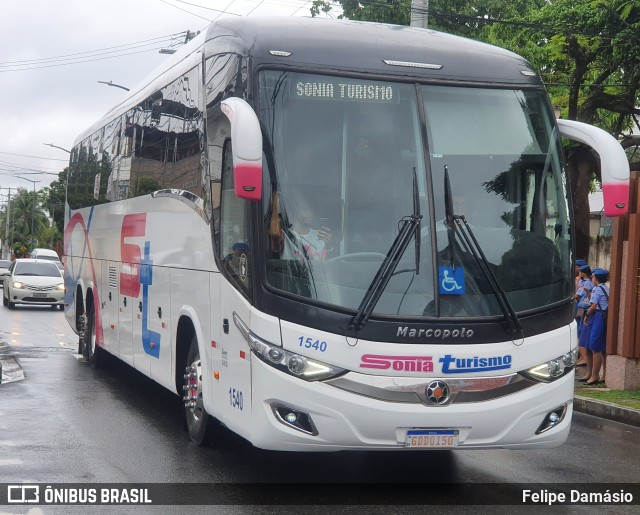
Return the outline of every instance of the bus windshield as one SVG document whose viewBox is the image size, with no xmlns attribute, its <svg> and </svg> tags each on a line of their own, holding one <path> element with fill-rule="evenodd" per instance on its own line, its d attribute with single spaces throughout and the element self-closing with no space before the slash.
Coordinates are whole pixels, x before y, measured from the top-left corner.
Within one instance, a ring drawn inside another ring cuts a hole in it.
<svg viewBox="0 0 640 515">
<path fill-rule="evenodd" d="M 481 317 L 504 315 L 495 290 L 480 266 L 485 263 L 515 311 L 522 312 L 566 300 L 572 294 L 570 226 L 564 170 L 561 165 L 553 115 L 542 91 L 422 85 L 282 71 L 265 70 L 259 73 L 259 115 L 265 136 L 265 198 L 263 215 L 267 282 L 272 288 L 341 310 L 358 310 L 407 216 L 412 215 L 417 197 L 422 218 L 419 241 L 408 244 L 372 312 L 379 316 Z M 483 264 L 459 230 L 447 221 L 446 193 L 450 196 L 449 214 L 465 218 L 481 252 Z M 446 192 L 444 177 L 447 172 L 451 179 Z"/>
</svg>

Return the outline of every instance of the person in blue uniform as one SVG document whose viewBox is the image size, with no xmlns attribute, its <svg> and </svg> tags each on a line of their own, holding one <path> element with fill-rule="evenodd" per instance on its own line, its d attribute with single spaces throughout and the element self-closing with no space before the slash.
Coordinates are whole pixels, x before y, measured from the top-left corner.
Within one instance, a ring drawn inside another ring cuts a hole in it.
<svg viewBox="0 0 640 515">
<path fill-rule="evenodd" d="M 582 320 L 585 313 L 589 306 L 589 299 L 593 285 L 591 278 L 592 272 L 590 266 L 586 264 L 579 267 L 577 289 L 575 295 L 576 306 L 575 317 L 577 324 L 577 331 L 579 338 L 582 328 Z M 581 345 L 579 340 L 579 345 L 580 357 L 576 367 L 587 366 L 586 344 L 588 343 L 588 336 L 585 335 Z"/>
<path fill-rule="evenodd" d="M 590 299 L 590 305 L 585 315 L 583 322 L 583 327 L 590 326 L 589 337 L 587 348 L 588 358 L 590 354 L 592 363 L 590 377 L 586 378 L 585 385 L 590 386 L 604 383 L 600 376 L 601 369 L 604 377 L 607 327 L 606 322 L 609 300 L 609 288 L 606 283 L 608 280 L 609 273 L 606 269 L 598 268 L 593 270 L 592 276 L 594 285 Z"/>
<path fill-rule="evenodd" d="M 575 277 L 575 290 L 573 291 L 577 290 L 578 286 L 578 282 L 580 281 L 580 274 L 579 269 L 583 266 L 587 265 L 588 264 L 585 260 L 581 259 L 577 259 L 574 263 Z"/>
</svg>

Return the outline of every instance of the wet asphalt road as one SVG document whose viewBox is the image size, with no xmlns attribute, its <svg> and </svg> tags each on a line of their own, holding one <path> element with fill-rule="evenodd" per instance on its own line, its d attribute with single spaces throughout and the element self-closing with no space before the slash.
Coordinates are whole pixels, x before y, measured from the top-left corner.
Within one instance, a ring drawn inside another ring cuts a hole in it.
<svg viewBox="0 0 640 515">
<path fill-rule="evenodd" d="M 638 483 L 640 476 L 640 428 L 576 413 L 568 443 L 560 449 L 535 451 L 399 452 L 359 452 L 320 454 L 281 453 L 259 450 L 222 428 L 215 432 L 213 445 L 202 448 L 192 444 L 183 428 L 179 398 L 125 365 L 114 361 L 104 370 L 94 370 L 76 356 L 77 340 L 61 312 L 44 308 L 18 307 L 14 312 L 0 306 L 0 359 L 14 358 L 24 372 L 24 379 L 0 385 L 0 483 L 32 482 L 77 483 L 236 483 L 370 483 L 374 492 L 376 483 L 416 483 L 427 492 L 438 488 L 437 483 Z M 129 508 L 131 513 L 214 513 L 301 512 L 295 506 L 282 509 L 240 505 L 211 508 L 151 507 Z M 124 507 L 50 507 L 0 506 L 0 514 L 97 513 L 129 513 Z M 376 509 L 354 506 L 344 509 L 350 513 L 423 513 L 426 508 L 383 506 Z M 314 513 L 336 512 L 323 505 L 305 510 Z M 468 513 L 470 507 L 447 508 L 446 513 Z M 616 513 L 634 513 L 633 507 L 617 507 Z M 575 513 L 589 507 L 563 507 Z M 296 495 L 286 488 L 281 495 Z M 328 485 L 327 498 L 333 495 Z"/>
</svg>

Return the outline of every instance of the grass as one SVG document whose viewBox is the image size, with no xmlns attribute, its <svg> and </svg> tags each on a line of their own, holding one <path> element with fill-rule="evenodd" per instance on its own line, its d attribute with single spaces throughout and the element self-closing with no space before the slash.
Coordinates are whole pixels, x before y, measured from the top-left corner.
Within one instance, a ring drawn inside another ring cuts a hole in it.
<svg viewBox="0 0 640 515">
<path fill-rule="evenodd" d="M 587 397 L 591 399 L 609 402 L 620 406 L 640 410 L 640 391 L 614 390 L 610 390 L 598 388 L 586 388 L 576 387 L 575 393 L 579 396 Z"/>
</svg>

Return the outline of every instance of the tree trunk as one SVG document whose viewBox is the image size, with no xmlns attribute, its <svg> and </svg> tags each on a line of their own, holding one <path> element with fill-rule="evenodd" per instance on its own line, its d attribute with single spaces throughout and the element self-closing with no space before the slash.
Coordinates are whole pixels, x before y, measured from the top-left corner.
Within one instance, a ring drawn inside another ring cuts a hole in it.
<svg viewBox="0 0 640 515">
<path fill-rule="evenodd" d="M 576 257 L 588 260 L 590 244 L 590 235 L 589 231 L 590 211 L 588 199 L 591 180 L 597 167 L 597 159 L 589 148 L 582 146 L 572 148 L 567 152 L 568 176 L 572 199 L 573 210 L 572 233 L 575 243 Z"/>
</svg>

